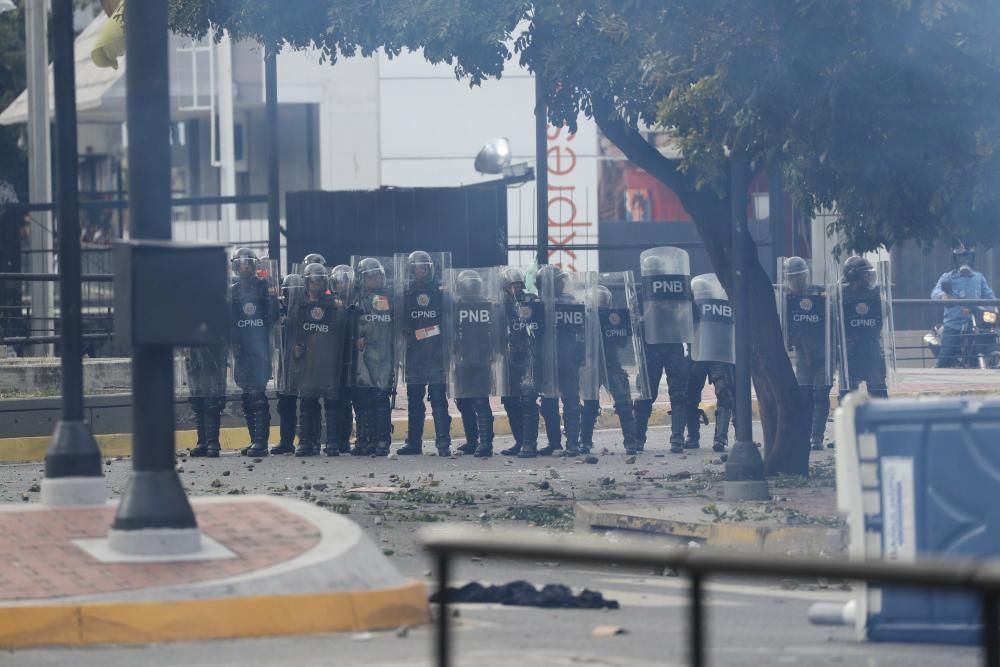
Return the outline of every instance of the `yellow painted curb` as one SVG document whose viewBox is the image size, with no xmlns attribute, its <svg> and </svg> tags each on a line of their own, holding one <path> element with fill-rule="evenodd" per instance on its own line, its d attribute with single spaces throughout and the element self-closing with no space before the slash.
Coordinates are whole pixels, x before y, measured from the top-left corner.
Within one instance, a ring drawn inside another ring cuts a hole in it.
<svg viewBox="0 0 1000 667">
<path fill-rule="evenodd" d="M 129 644 L 171 641 L 181 641 L 379 630 L 430 622 L 426 585 L 418 580 L 399 587 L 368 591 L 185 600 L 65 604 L 0 607 L 0 647 L 75 646 L 98 644 Z"/>
</svg>

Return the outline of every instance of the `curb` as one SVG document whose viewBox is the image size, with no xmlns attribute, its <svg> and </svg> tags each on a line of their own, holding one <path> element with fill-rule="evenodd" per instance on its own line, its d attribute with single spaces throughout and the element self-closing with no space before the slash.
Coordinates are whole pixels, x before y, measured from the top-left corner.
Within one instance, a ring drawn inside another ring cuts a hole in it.
<svg viewBox="0 0 1000 667">
<path fill-rule="evenodd" d="M 625 530 L 665 536 L 684 541 L 695 541 L 715 549 L 800 556 L 836 557 L 846 554 L 849 542 L 848 528 L 835 528 L 812 526 L 752 525 L 733 523 L 690 522 L 643 515 L 641 510 L 631 513 L 604 510 L 592 503 L 575 503 L 574 514 L 574 530 L 581 533 L 597 530 Z"/>
<path fill-rule="evenodd" d="M 166 641 L 182 641 L 300 635 L 333 632 L 355 632 L 386 629 L 430 623 L 430 615 L 426 585 L 417 580 L 403 586 L 378 590 L 154 602 L 60 604 L 0 607 L 0 647 L 77 646 L 100 644 L 136 644 Z"/>
</svg>

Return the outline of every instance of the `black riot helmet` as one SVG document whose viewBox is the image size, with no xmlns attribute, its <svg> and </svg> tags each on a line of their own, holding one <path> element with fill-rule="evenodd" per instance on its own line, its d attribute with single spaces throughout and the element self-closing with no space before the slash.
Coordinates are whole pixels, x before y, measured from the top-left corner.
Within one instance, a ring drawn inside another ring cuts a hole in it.
<svg viewBox="0 0 1000 667">
<path fill-rule="evenodd" d="M 503 269 L 501 275 L 504 289 L 511 295 L 518 297 L 524 292 L 525 286 L 525 274 L 520 268 L 508 266 Z"/>
<path fill-rule="evenodd" d="M 641 275 L 646 276 L 650 276 L 663 275 L 668 273 L 666 263 L 662 257 L 654 254 L 651 254 L 641 259 Z"/>
<path fill-rule="evenodd" d="M 952 248 L 952 256 L 954 268 L 965 274 L 971 274 L 975 262 L 976 252 L 974 248 L 965 246 L 961 241 Z"/>
<path fill-rule="evenodd" d="M 288 299 L 293 291 L 300 289 L 305 285 L 302 276 L 299 274 L 288 274 L 283 279 L 281 287 L 282 297 Z"/>
<path fill-rule="evenodd" d="M 435 269 L 434 264 L 430 256 L 427 252 L 418 250 L 411 253 L 408 257 L 408 262 L 410 277 L 417 281 L 432 281 L 435 275 Z"/>
<path fill-rule="evenodd" d="M 384 286 L 385 280 L 385 271 L 380 261 L 374 258 L 366 258 L 360 261 L 357 268 L 358 277 L 361 283 L 361 288 L 366 291 L 380 288 Z"/>
<path fill-rule="evenodd" d="M 347 299 L 350 295 L 354 279 L 354 272 L 348 265 L 337 265 L 330 271 L 331 289 L 342 299 Z"/>
<path fill-rule="evenodd" d="M 303 279 L 308 296 L 316 296 L 325 293 L 329 284 L 329 277 L 326 269 L 321 263 L 311 263 L 304 268 L 303 275 Z"/>
<path fill-rule="evenodd" d="M 319 264 L 325 267 L 326 265 L 326 260 L 321 254 L 317 253 L 309 253 L 304 257 L 303 262 L 304 266 L 315 263 Z"/>
<path fill-rule="evenodd" d="M 248 279 L 255 276 L 258 264 L 258 258 L 256 254 L 252 249 L 245 247 L 240 247 L 235 250 L 231 258 L 231 265 L 233 273 L 241 279 Z"/>
<path fill-rule="evenodd" d="M 803 291 L 809 283 L 810 277 L 809 267 L 806 261 L 800 257 L 796 256 L 785 258 L 783 265 L 784 284 L 794 293 L 799 293 Z"/>
<path fill-rule="evenodd" d="M 860 256 L 853 256 L 846 259 L 842 265 L 842 273 L 843 281 L 848 285 L 854 288 L 868 288 L 874 285 L 876 281 L 875 270 L 873 266 L 869 260 Z"/>
<path fill-rule="evenodd" d="M 456 279 L 456 291 L 459 297 L 465 299 L 471 299 L 481 296 L 483 289 L 483 280 L 476 270 L 467 269 L 460 272 Z"/>
<path fill-rule="evenodd" d="M 598 285 L 597 289 L 598 307 L 602 309 L 612 308 L 613 303 L 613 296 L 611 290 L 604 285 Z"/>
</svg>

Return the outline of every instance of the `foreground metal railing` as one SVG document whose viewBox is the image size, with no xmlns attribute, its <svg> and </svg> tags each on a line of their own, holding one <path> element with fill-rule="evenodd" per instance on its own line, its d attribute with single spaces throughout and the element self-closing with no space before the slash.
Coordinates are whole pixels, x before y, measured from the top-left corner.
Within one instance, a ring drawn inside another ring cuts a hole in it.
<svg viewBox="0 0 1000 667">
<path fill-rule="evenodd" d="M 593 564 L 611 564 L 671 568 L 688 575 L 690 599 L 688 637 L 689 665 L 703 667 L 707 664 L 705 647 L 706 627 L 703 597 L 705 579 L 710 575 L 738 575 L 796 577 L 820 577 L 930 588 L 964 589 L 982 594 L 982 631 L 983 664 L 989 667 L 1000 667 L 1000 616 L 997 604 L 1000 593 L 1000 561 L 927 559 L 907 564 L 879 560 L 857 561 L 835 561 L 748 554 L 734 554 L 664 547 L 641 543 L 612 543 L 590 536 L 557 536 L 538 530 L 495 530 L 487 532 L 480 529 L 457 525 L 426 529 L 420 533 L 424 546 L 434 557 L 440 599 L 436 624 L 436 664 L 440 667 L 452 665 L 448 605 L 445 594 L 451 574 L 452 559 L 458 555 L 489 555 L 523 559 L 544 559 Z"/>
</svg>

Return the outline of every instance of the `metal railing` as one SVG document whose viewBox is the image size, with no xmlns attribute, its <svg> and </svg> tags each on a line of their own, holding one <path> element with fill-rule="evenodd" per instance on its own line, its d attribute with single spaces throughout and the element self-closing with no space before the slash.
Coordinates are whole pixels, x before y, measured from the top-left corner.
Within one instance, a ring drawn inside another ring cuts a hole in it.
<svg viewBox="0 0 1000 667">
<path fill-rule="evenodd" d="M 436 664 L 440 667 L 451 667 L 452 661 L 447 592 L 453 558 L 458 555 L 488 555 L 522 559 L 539 559 L 592 564 L 612 564 L 666 568 L 686 573 L 689 580 L 688 639 L 689 665 L 703 667 L 707 664 L 704 582 L 711 575 L 747 575 L 763 577 L 821 577 L 895 585 L 964 590 L 982 595 L 982 631 L 983 664 L 989 667 L 1000 667 L 1000 615 L 997 604 L 1000 593 L 1000 563 L 994 561 L 926 559 L 908 564 L 880 560 L 842 561 L 796 558 L 770 555 L 736 554 L 665 547 L 641 543 L 610 543 L 591 536 L 557 536 L 538 530 L 518 529 L 494 530 L 488 533 L 476 528 L 453 525 L 422 530 L 421 537 L 425 547 L 434 556 L 439 597 L 435 636 Z"/>
</svg>

